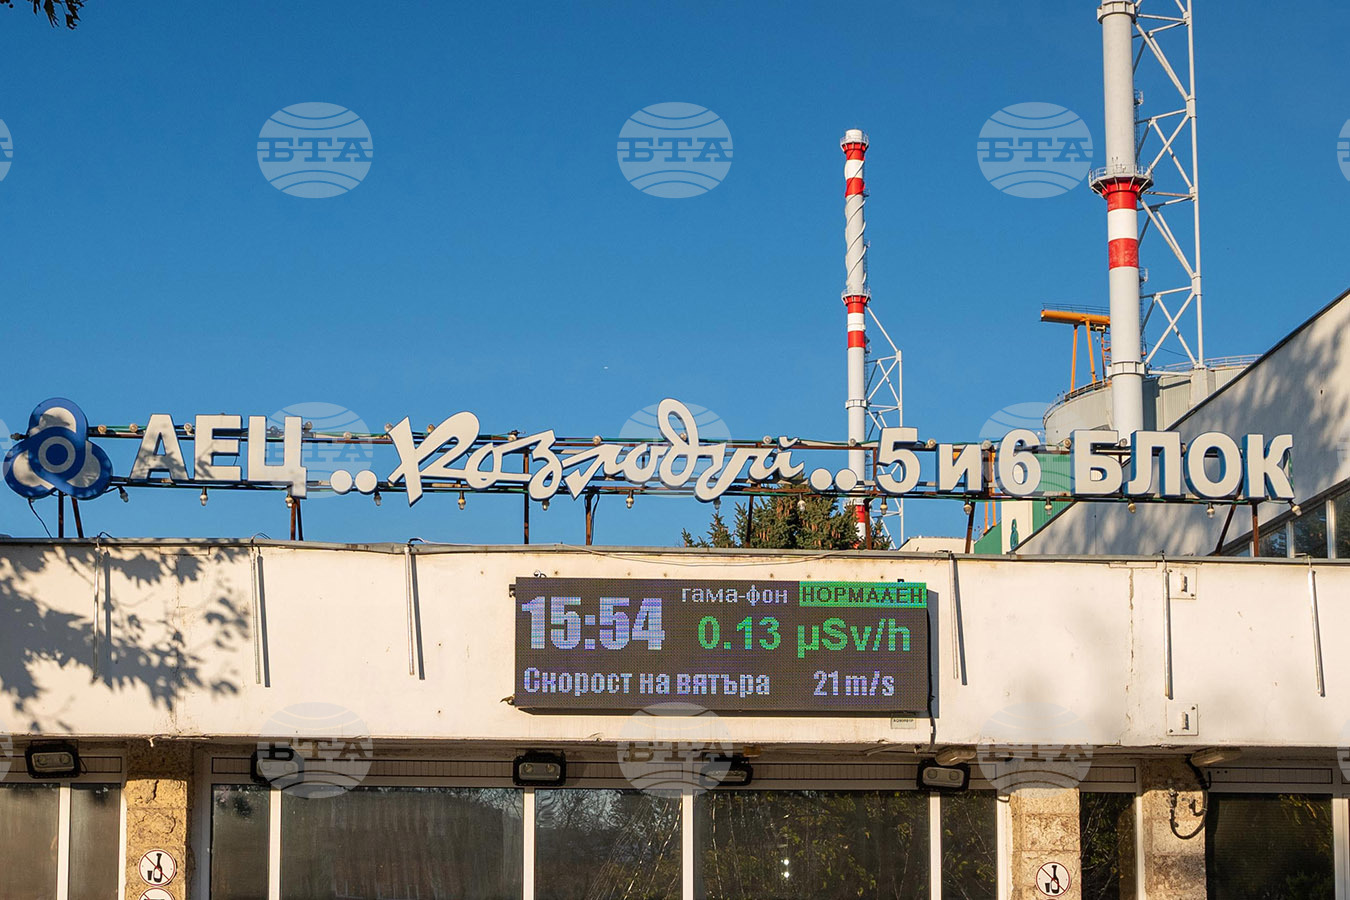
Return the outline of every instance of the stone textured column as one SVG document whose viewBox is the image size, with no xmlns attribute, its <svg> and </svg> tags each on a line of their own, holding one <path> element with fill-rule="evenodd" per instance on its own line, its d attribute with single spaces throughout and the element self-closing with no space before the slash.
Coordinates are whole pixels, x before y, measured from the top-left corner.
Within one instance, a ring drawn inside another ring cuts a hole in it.
<svg viewBox="0 0 1350 900">
<path fill-rule="evenodd" d="M 137 741 L 129 748 L 127 760 L 127 779 L 124 790 L 127 822 L 126 869 L 126 898 L 134 900 L 150 887 L 141 876 L 140 862 L 144 854 L 153 850 L 163 851 L 173 858 L 177 870 L 168 884 L 162 886 L 174 900 L 186 900 L 190 897 L 189 882 L 193 866 L 190 854 L 189 833 L 193 807 L 192 787 L 193 745 L 185 742 L 156 742 L 152 748 L 147 742 Z"/>
<path fill-rule="evenodd" d="M 1204 819 L 1192 813 L 1192 808 L 1201 809 L 1204 799 L 1192 770 L 1180 759 L 1154 759 L 1141 762 L 1142 818 L 1142 854 L 1146 896 L 1176 900 L 1206 900 L 1206 859 Z M 1171 800 L 1173 790 L 1177 791 L 1174 819 Z"/>
<path fill-rule="evenodd" d="M 1081 874 L 1080 857 L 1079 798 L 1077 789 L 1035 789 L 1015 790 L 1010 795 L 1012 900 L 1044 900 L 1044 894 L 1038 892 L 1036 885 L 1037 872 L 1044 864 L 1057 864 L 1068 871 L 1069 881 L 1068 889 L 1060 896 L 1067 898 L 1082 897 L 1079 887 Z"/>
</svg>

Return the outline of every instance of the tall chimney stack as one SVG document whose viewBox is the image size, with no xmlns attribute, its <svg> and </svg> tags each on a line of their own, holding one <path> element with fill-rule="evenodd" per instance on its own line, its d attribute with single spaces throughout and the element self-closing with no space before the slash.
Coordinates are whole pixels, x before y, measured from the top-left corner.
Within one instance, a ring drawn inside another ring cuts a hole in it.
<svg viewBox="0 0 1350 900">
<path fill-rule="evenodd" d="M 870 298 L 866 266 L 864 161 L 869 142 L 867 135 L 858 128 L 846 131 L 840 143 L 845 156 L 844 172 L 845 188 L 846 288 L 842 297 L 847 309 L 847 436 L 851 444 L 860 449 L 866 438 L 867 403 L 865 370 L 866 358 L 865 311 Z M 865 454 L 862 449 L 849 450 L 849 467 L 860 485 L 865 475 Z M 855 503 L 854 508 L 860 537 L 865 533 L 867 512 L 863 503 Z"/>
<path fill-rule="evenodd" d="M 1111 363 L 1109 368 L 1112 403 L 1112 427 L 1124 437 L 1143 429 L 1143 375 L 1138 244 L 1138 210 L 1140 194 L 1152 184 L 1152 178 L 1137 166 L 1135 134 L 1135 96 L 1132 41 L 1136 16 L 1136 3 L 1129 0 L 1108 0 L 1099 6 L 1098 17 L 1103 33 L 1106 166 L 1092 173 L 1091 186 L 1107 200 L 1108 215 Z"/>
</svg>

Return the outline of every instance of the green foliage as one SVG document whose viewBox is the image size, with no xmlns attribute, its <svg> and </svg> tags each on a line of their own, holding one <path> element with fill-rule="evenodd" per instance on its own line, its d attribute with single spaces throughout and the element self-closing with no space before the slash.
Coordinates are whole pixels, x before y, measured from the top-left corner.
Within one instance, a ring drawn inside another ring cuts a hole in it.
<svg viewBox="0 0 1350 900">
<path fill-rule="evenodd" d="M 75 29 L 79 23 L 79 13 L 86 0 L 24 0 L 31 3 L 35 15 L 40 12 L 45 13 L 52 27 L 56 27 L 63 19 L 65 26 L 69 29 Z M 15 0 L 0 0 L 0 4 L 6 5 L 12 8 Z"/>
<path fill-rule="evenodd" d="M 783 484 L 771 494 L 752 498 L 736 505 L 733 526 L 728 526 L 720 511 L 715 511 L 706 536 L 695 538 L 686 530 L 681 533 L 686 547 L 827 550 L 861 549 L 863 543 L 857 537 L 852 509 L 840 507 L 836 499 L 803 490 L 801 484 Z M 891 544 L 877 519 L 872 526 L 872 549 L 891 549 Z"/>
</svg>

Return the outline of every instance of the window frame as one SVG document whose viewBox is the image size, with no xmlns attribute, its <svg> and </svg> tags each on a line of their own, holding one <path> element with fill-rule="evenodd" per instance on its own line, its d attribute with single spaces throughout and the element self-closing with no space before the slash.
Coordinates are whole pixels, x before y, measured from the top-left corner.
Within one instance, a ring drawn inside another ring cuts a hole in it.
<svg viewBox="0 0 1350 900">
<path fill-rule="evenodd" d="M 471 757 L 424 753 L 407 754 L 377 750 L 372 757 L 372 769 L 383 763 L 396 763 L 408 769 L 462 766 L 486 774 L 418 775 L 370 775 L 361 782 L 369 786 L 509 788 L 520 792 L 522 799 L 522 900 L 534 900 L 537 801 L 536 788 L 515 786 L 510 779 L 511 758 L 484 753 Z M 756 778 L 748 787 L 723 789 L 740 791 L 807 790 L 838 791 L 917 791 L 917 762 L 865 761 L 826 764 L 754 760 Z M 249 748 L 206 748 L 197 750 L 195 796 L 197 800 L 192 839 L 197 863 L 192 881 L 194 896 L 210 898 L 211 797 L 216 786 L 251 784 Z M 633 789 L 614 762 L 595 762 L 581 756 L 568 764 L 572 771 L 565 787 L 569 789 Z M 1001 900 L 1011 895 L 1011 821 L 1007 794 L 996 792 L 996 897 Z M 693 899 L 695 854 L 694 823 L 695 792 L 687 789 L 680 798 L 682 900 Z M 269 790 L 268 867 L 269 900 L 280 899 L 281 819 L 281 789 L 274 787 Z M 929 861 L 929 900 L 941 900 L 941 819 L 940 794 L 928 791 Z M 1139 804 L 1137 783 L 1102 782 L 1091 790 L 1133 791 Z M 982 778 L 976 766 L 971 777 L 970 790 L 996 790 Z M 1136 841 L 1140 831 L 1136 814 Z"/>
<path fill-rule="evenodd" d="M 57 890 L 52 900 L 68 900 L 70 878 L 72 785 L 106 784 L 118 787 L 118 872 L 117 897 L 126 897 L 127 813 L 125 784 L 126 778 L 125 754 L 120 751 L 100 749 L 80 752 L 81 766 L 87 770 L 92 763 L 99 771 L 86 771 L 73 778 L 51 779 L 38 779 L 30 777 L 27 773 L 20 748 L 16 745 L 9 770 L 0 780 L 0 787 L 11 785 L 56 784 L 58 789 L 57 848 Z"/>
<path fill-rule="evenodd" d="M 1260 765 L 1256 762 L 1246 765 L 1239 764 L 1212 767 L 1206 771 L 1210 783 L 1206 794 L 1305 794 L 1331 797 L 1332 813 L 1333 880 L 1336 900 L 1350 900 L 1350 782 L 1344 768 L 1334 762 L 1329 765 L 1313 760 L 1301 765 L 1290 763 Z M 1310 779 L 1296 780 L 1297 775 L 1314 776 Z M 1317 779 L 1318 773 L 1325 774 L 1325 780 Z"/>
</svg>

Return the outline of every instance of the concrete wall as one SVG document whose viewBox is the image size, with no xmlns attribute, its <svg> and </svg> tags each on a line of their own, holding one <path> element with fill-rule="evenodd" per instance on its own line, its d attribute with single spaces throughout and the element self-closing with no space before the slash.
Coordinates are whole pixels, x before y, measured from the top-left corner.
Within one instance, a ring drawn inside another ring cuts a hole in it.
<svg viewBox="0 0 1350 900">
<path fill-rule="evenodd" d="M 0 732 L 125 737 L 257 736 L 271 717 L 300 702 L 332 702 L 358 713 L 373 737 L 528 742 L 613 741 L 627 719 L 622 715 L 534 716 L 511 706 L 516 605 L 507 590 L 519 575 L 925 581 L 939 615 L 935 646 L 938 745 L 1036 741 L 1113 748 L 1214 745 L 1336 747 L 1350 718 L 1350 657 L 1333 652 L 1333 636 L 1350 631 L 1350 564 L 1317 565 L 1326 693 L 1316 690 L 1307 565 L 1293 561 L 1211 560 L 1170 561 L 1170 576 L 1158 560 L 1056 560 L 843 553 L 834 555 L 544 548 L 461 549 L 422 547 L 415 562 L 422 672 L 410 675 L 408 586 L 403 548 L 272 545 L 259 548 L 261 591 L 255 598 L 248 544 L 196 542 L 0 543 L 0 710 Z M 879 717 L 720 717 L 736 742 L 772 744 L 926 744 L 928 729 Z M 1172 585 L 1170 640 L 1174 700 L 1165 697 L 1167 646 L 1165 580 Z M 1019 714 L 1030 703 L 1068 711 L 1053 727 Z M 1193 706 L 1189 733 L 1178 717 Z"/>
<path fill-rule="evenodd" d="M 1292 433 L 1293 485 L 1299 502 L 1315 497 L 1350 479 L 1350 311 L 1350 301 L 1345 294 L 1173 426 L 1187 441 L 1200 433 L 1216 431 L 1232 435 Z M 1021 554 L 1169 554 L 1199 556 L 1214 553 L 1227 511 L 1208 519 L 1202 506 L 1140 504 L 1132 515 L 1120 503 L 1076 503 L 1018 548 Z M 1226 538 L 1230 540 L 1250 531 L 1250 512 L 1240 508 Z M 1288 509 L 1287 505 L 1263 504 L 1262 522 Z"/>
</svg>

